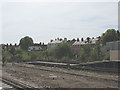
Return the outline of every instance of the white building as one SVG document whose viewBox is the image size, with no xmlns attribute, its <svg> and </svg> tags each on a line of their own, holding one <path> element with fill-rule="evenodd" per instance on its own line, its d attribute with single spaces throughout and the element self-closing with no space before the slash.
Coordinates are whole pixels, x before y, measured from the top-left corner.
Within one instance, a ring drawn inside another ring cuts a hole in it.
<svg viewBox="0 0 120 90">
<path fill-rule="evenodd" d="M 28 49 L 28 51 L 38 51 L 42 50 L 42 47 L 40 46 L 30 46 Z"/>
<path fill-rule="evenodd" d="M 96 42 L 100 39 L 98 38 L 93 38 L 91 39 L 90 40 L 90 44 L 96 44 Z"/>
<path fill-rule="evenodd" d="M 67 38 L 64 38 L 64 40 L 62 39 L 56 38 L 58 39 L 52 40 L 49 42 L 47 47 L 49 48 L 47 49 L 52 49 L 53 48 L 59 44 L 63 42 L 67 43 L 65 42 L 67 42 Z"/>
<path fill-rule="evenodd" d="M 91 38 L 93 39 L 90 38 L 88 43 L 87 39 L 83 41 L 75 41 L 73 44 L 73 46 L 78 46 L 78 47 L 82 45 L 89 44 L 96 44 L 96 42 L 100 39 L 98 38 Z"/>
</svg>

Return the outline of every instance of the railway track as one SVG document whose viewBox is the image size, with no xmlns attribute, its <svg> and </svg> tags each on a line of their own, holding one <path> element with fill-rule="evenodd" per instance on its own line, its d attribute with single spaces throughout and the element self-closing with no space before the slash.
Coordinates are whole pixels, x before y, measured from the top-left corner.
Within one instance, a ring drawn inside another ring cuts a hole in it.
<svg viewBox="0 0 120 90">
<path fill-rule="evenodd" d="M 118 83 L 120 83 L 120 80 L 109 79 L 100 77 L 96 77 L 82 74 L 74 73 L 67 72 L 56 70 L 46 69 L 48 68 L 44 69 L 46 68 L 41 68 L 31 67 L 18 65 L 16 66 L 29 68 L 33 69 L 37 69 L 43 71 L 53 72 L 54 74 L 54 72 L 57 73 L 70 75 L 83 77 L 88 78 L 95 79 L 96 81 L 96 79 L 108 81 L 108 82 L 111 81 Z"/>
<path fill-rule="evenodd" d="M 31 86 L 24 83 L 20 82 L 10 79 L 6 78 L 7 77 L 2 77 L 2 82 L 10 86 L 11 87 L 12 87 L 13 90 L 20 90 L 18 89 L 22 90 L 26 90 L 34 88 L 34 87 Z M 3 90 L 7 90 L 6 89 L 8 90 L 9 88 L 4 88 L 3 86 Z"/>
<path fill-rule="evenodd" d="M 38 65 L 42 66 L 55 67 L 64 68 L 68 68 L 68 67 L 75 70 L 84 70 L 89 71 L 102 72 L 106 72 L 116 74 L 120 73 L 118 69 L 120 67 L 118 67 L 120 63 L 120 61 L 114 61 L 116 60 L 112 61 L 107 61 L 109 60 L 105 61 L 98 61 L 83 63 L 80 64 L 76 63 L 77 64 L 63 63 L 51 62 L 39 61 L 27 62 L 26 64 L 36 65 L 40 66 Z"/>
<path fill-rule="evenodd" d="M 84 75 L 80 73 L 66 72 L 62 70 L 58 70 L 58 69 L 52 69 L 52 68 L 51 69 L 47 67 L 44 68 L 44 67 L 43 68 L 42 67 L 40 68 L 40 67 L 34 67 L 34 65 L 33 66 L 31 65 L 29 66 L 28 65 L 26 66 L 22 64 L 22 65 L 21 64 L 15 64 L 14 66 L 12 66 L 14 68 L 16 67 L 17 68 L 17 67 L 20 68 L 21 67 L 22 69 L 25 69 L 25 71 L 28 70 L 28 69 L 25 68 L 29 68 L 29 70 L 32 70 L 33 69 L 33 70 L 38 70 L 39 71 L 40 70 L 40 71 L 47 71 L 48 73 L 53 72 L 53 73 L 55 72 L 55 73 L 61 73 L 63 75 L 63 74 L 72 75 L 73 76 L 85 77 L 86 79 L 92 79 L 92 80 L 102 80 L 104 82 L 104 81 L 111 82 L 111 83 L 120 83 L 120 81 L 118 81 L 117 79 L 112 79 L 112 78 L 103 78 L 103 77 L 89 76 L 89 74 L 86 74 L 86 75 L 85 74 Z M 26 89 L 27 88 L 27 90 L 28 90 L 28 88 L 32 88 L 28 86 L 28 87 L 26 87 L 27 85 L 25 85 L 25 87 L 23 86 L 22 87 L 17 87 L 17 88 L 23 88 L 23 89 Z M 8 66 L 8 68 L 11 68 L 11 65 L 7 65 Z M 24 73 L 23 71 L 22 73 Z M 21 86 L 20 84 L 19 86 Z M 23 68 L 22 67 L 23 67 Z M 16 72 L 17 73 L 17 72 Z M 18 84 L 17 84 L 18 85 Z"/>
</svg>

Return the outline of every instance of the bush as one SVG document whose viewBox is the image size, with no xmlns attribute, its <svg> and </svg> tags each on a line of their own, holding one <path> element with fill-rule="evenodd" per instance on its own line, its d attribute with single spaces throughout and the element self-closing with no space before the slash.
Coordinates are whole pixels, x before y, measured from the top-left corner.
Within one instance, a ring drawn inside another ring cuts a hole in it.
<svg viewBox="0 0 120 90">
<path fill-rule="evenodd" d="M 73 56 L 72 49 L 70 45 L 66 43 L 63 43 L 59 44 L 55 47 L 54 52 L 54 54 L 57 59 L 62 59 L 60 58 L 67 57 L 72 58 Z"/>
<path fill-rule="evenodd" d="M 104 60 L 110 60 L 110 53 L 108 52 L 107 51 L 104 55 Z"/>
<path fill-rule="evenodd" d="M 30 55 L 29 57 L 28 52 L 24 51 L 22 53 L 22 60 L 29 60 L 30 59 Z"/>
<path fill-rule="evenodd" d="M 32 51 L 32 53 L 31 51 L 29 55 L 31 60 L 36 60 L 38 56 L 37 52 Z"/>
<path fill-rule="evenodd" d="M 94 61 L 98 60 L 102 60 L 101 52 L 100 49 L 99 44 L 97 44 L 93 47 L 92 45 L 88 44 L 86 45 L 84 45 L 81 50 L 78 56 L 79 61 L 82 62 Z"/>
<path fill-rule="evenodd" d="M 70 61 L 70 58 L 69 57 L 65 57 L 65 56 L 60 59 L 63 61 L 67 61 L 65 62 Z"/>
<path fill-rule="evenodd" d="M 81 62 L 85 62 L 90 60 L 91 53 L 92 49 L 90 44 L 86 44 L 88 45 L 84 45 L 81 50 L 79 54 L 78 58 L 80 61 Z"/>
<path fill-rule="evenodd" d="M 2 52 L 2 57 L 6 60 L 10 60 L 11 58 L 11 54 L 8 52 Z"/>
</svg>

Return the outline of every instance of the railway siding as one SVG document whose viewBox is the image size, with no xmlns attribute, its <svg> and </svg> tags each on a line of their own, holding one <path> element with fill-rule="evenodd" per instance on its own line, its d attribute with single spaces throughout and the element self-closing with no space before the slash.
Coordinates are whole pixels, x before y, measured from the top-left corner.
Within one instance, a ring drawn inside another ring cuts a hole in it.
<svg viewBox="0 0 120 90">
<path fill-rule="evenodd" d="M 120 73 L 119 67 L 120 65 L 120 61 L 119 60 L 115 60 L 107 61 L 109 60 L 105 60 L 103 61 L 97 61 L 84 63 L 78 64 L 67 63 L 63 63 L 49 62 L 39 61 L 27 62 L 27 64 L 38 65 L 43 66 L 56 67 L 63 68 L 67 68 L 79 70 L 85 70 L 94 71 L 103 72 L 116 73 L 116 74 Z"/>
<path fill-rule="evenodd" d="M 31 65 L 29 64 L 18 63 L 13 65 L 11 64 L 10 64 L 6 66 L 3 68 L 5 73 L 4 74 L 4 75 L 8 75 L 16 79 L 26 83 L 30 85 L 34 84 L 33 83 L 37 85 L 34 87 L 39 86 L 37 87 L 45 86 L 56 87 L 54 86 L 61 87 L 69 87 L 67 86 L 72 87 L 76 87 L 74 86 L 80 87 L 102 87 L 100 86 L 105 87 L 118 87 L 118 82 L 116 81 L 118 81 L 116 76 L 111 77 L 112 75 L 111 76 L 105 75 L 109 77 L 110 78 L 107 78 L 104 76 L 98 73 L 97 74 L 97 75 L 94 73 L 91 74 L 91 72 L 86 72 L 79 70 L 80 71 L 76 70 L 68 69 L 70 70 L 63 68 L 52 67 L 42 66 Z M 74 85 L 71 82 L 71 81 L 75 83 Z M 103 81 L 104 83 L 104 84 L 102 83 Z M 27 74 L 27 78 L 26 76 Z M 115 78 L 117 79 L 114 79 Z M 94 82 L 91 82 L 92 81 Z"/>
<path fill-rule="evenodd" d="M 16 66 L 24 67 L 34 69 L 38 69 L 44 71 L 54 72 L 66 74 L 77 76 L 88 77 L 94 79 L 99 79 L 109 81 L 120 82 L 117 75 L 116 75 L 112 76 L 114 75 L 105 74 L 101 74 L 93 73 L 86 71 L 76 70 L 72 70 L 61 68 L 53 67 L 39 66 L 26 64 L 22 65 L 24 64 L 16 64 Z"/>
<path fill-rule="evenodd" d="M 28 89 L 35 88 L 27 84 L 14 80 L 3 76 L 2 78 L 2 82 L 14 88 L 19 89 L 27 90 Z M 3 87 L 3 89 L 4 89 L 4 88 Z"/>
</svg>

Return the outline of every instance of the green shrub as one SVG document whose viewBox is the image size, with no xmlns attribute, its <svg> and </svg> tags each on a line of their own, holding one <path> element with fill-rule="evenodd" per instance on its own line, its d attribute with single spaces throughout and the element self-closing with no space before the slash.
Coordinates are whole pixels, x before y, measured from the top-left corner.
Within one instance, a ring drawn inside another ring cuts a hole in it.
<svg viewBox="0 0 120 90">
<path fill-rule="evenodd" d="M 110 60 L 110 53 L 108 52 L 107 51 L 104 55 L 104 60 Z"/>
</svg>

